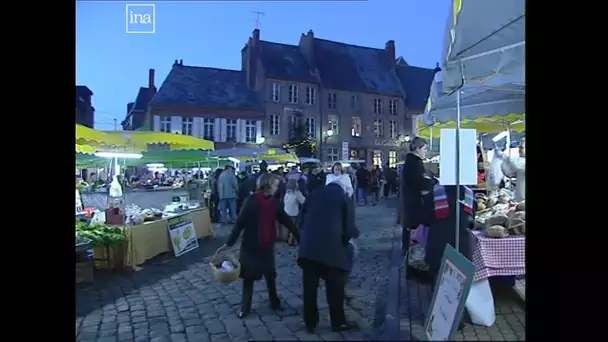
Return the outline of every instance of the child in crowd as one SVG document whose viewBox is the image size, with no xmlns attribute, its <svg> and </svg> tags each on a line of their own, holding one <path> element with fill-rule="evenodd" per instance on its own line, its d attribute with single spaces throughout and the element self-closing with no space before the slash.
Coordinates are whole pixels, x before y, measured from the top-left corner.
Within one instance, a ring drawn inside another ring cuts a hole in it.
<svg viewBox="0 0 608 342">
<path fill-rule="evenodd" d="M 298 185 L 298 181 L 295 179 L 289 179 L 287 182 L 285 195 L 284 196 L 284 209 L 285 213 L 290 216 L 296 226 L 297 224 L 300 211 L 300 206 L 304 204 L 305 198 L 299 189 Z M 290 233 L 287 240 L 288 244 L 293 246 L 296 244 L 293 236 Z M 281 235 L 283 233 L 281 230 Z"/>
</svg>

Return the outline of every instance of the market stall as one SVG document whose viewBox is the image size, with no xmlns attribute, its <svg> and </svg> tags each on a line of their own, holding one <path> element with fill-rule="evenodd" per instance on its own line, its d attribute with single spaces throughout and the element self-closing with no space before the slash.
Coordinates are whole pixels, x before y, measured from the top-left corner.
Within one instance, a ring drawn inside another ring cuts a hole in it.
<svg viewBox="0 0 608 342">
<path fill-rule="evenodd" d="M 174 250 L 176 257 L 198 246 L 198 239 L 213 236 L 208 210 L 203 207 L 200 200 L 189 202 L 187 196 L 169 196 L 170 201 L 165 202 L 162 210 L 151 207 L 143 209 L 136 205 L 124 203 L 118 211 L 106 209 L 104 203 L 96 203 L 96 207 L 101 210 L 89 211 L 93 223 L 77 222 L 77 234 L 92 247 L 96 267 L 120 271 L 125 267 L 137 266 L 159 254 Z M 89 129 L 77 131 L 87 133 L 87 139 L 77 136 L 77 165 L 82 167 L 87 166 L 108 165 L 108 155 L 112 159 L 115 172 L 119 174 L 118 159 L 123 160 L 122 166 L 137 165 L 154 162 L 169 162 L 187 166 L 190 161 L 195 166 L 210 159 L 202 149 L 213 150 L 213 142 L 200 139 L 156 132 L 138 132 L 134 134 L 121 132 L 101 132 Z M 137 152 L 137 160 L 122 158 L 121 151 L 128 150 Z M 175 239 L 181 236 L 188 241 L 186 251 L 180 240 Z M 183 234 L 174 235 L 174 231 L 183 230 Z M 173 227 L 177 219 L 179 228 Z M 110 217 L 116 219 L 110 225 Z M 118 236 L 122 236 L 122 240 L 118 243 Z M 125 183 L 120 186 L 126 190 Z M 184 201 L 175 201 L 184 197 Z"/>
<path fill-rule="evenodd" d="M 175 215 L 160 218 L 156 220 L 142 222 L 138 224 L 125 226 L 123 229 L 128 242 L 128 248 L 124 265 L 128 267 L 140 266 L 149 260 L 163 253 L 170 252 L 174 249 L 173 244 L 169 237 L 169 225 L 168 220 Z M 207 208 L 194 208 L 196 209 L 182 211 L 179 215 L 187 216 L 192 222 L 197 239 L 212 238 L 214 235 L 209 217 L 209 213 Z M 95 257 L 103 259 L 107 257 L 107 251 L 102 248 L 94 249 Z M 100 262 L 95 265 L 101 268 L 106 268 L 106 264 Z"/>
<path fill-rule="evenodd" d="M 456 198 L 460 198 L 460 129 L 466 127 L 486 131 L 507 131 L 507 136 L 519 126 L 525 125 L 525 0 L 493 2 L 466 0 L 453 0 L 451 14 L 448 21 L 442 71 L 436 74 L 423 118 L 426 126 L 433 131 L 450 125 L 455 128 L 455 172 Z M 494 303 L 487 278 L 494 273 L 526 271 L 520 268 L 522 256 L 521 242 L 525 244 L 525 203 L 513 203 L 514 196 L 499 192 L 496 198 L 477 198 L 478 215 L 476 219 L 479 232 L 474 233 L 477 240 L 475 254 L 476 277 L 466 302 L 466 306 L 474 324 L 493 325 L 495 318 Z M 460 210 L 456 210 L 456 246 L 459 246 Z M 509 260 L 498 264 L 497 260 Z"/>
</svg>

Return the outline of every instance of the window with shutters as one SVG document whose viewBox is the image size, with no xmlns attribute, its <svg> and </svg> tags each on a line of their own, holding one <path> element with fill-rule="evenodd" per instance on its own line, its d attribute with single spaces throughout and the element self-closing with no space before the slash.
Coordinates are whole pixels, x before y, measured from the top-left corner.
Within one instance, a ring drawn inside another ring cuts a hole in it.
<svg viewBox="0 0 608 342">
<path fill-rule="evenodd" d="M 397 159 L 397 152 L 395 151 L 389 151 L 389 158 L 388 156 L 389 167 L 393 168 L 396 167 Z"/>
<path fill-rule="evenodd" d="M 397 115 L 398 113 L 398 101 L 393 99 L 394 100 L 389 100 L 389 114 L 392 115 Z"/>
<path fill-rule="evenodd" d="M 382 114 L 383 112 L 382 99 L 378 98 L 374 98 L 373 102 L 374 106 L 374 114 Z"/>
<path fill-rule="evenodd" d="M 315 138 L 316 134 L 315 123 L 315 119 L 313 118 L 306 118 L 306 127 L 308 136 L 312 138 Z"/>
<path fill-rule="evenodd" d="M 306 103 L 309 105 L 314 105 L 316 101 L 316 90 L 314 87 L 310 87 L 310 86 L 306 88 Z"/>
<path fill-rule="evenodd" d="M 237 129 L 237 120 L 235 119 L 227 119 L 226 122 L 226 141 L 229 142 L 236 142 L 237 140 L 237 133 L 236 135 Z"/>
<path fill-rule="evenodd" d="M 352 123 L 351 134 L 352 136 L 359 137 L 361 134 L 361 118 L 359 117 L 352 117 Z"/>
<path fill-rule="evenodd" d="M 214 141 L 214 131 L 215 119 L 211 118 L 204 118 L 203 121 L 203 137 L 204 139 Z"/>
<path fill-rule="evenodd" d="M 159 130 L 162 132 L 170 132 L 171 130 L 171 117 L 169 116 L 160 116 L 160 125 Z"/>
<path fill-rule="evenodd" d="M 245 123 L 245 138 L 246 142 L 250 142 L 255 143 L 256 141 L 256 121 L 252 120 L 247 120 Z"/>
<path fill-rule="evenodd" d="M 327 154 L 329 161 L 334 162 L 339 160 L 338 149 L 336 148 L 329 148 L 331 149 L 327 149 Z"/>
<path fill-rule="evenodd" d="M 383 138 L 384 136 L 383 124 L 382 120 L 378 119 L 377 119 L 375 120 L 374 121 L 374 136 L 377 138 Z"/>
<path fill-rule="evenodd" d="M 390 138 L 394 139 L 397 138 L 398 133 L 398 129 L 397 122 L 398 121 L 392 120 L 389 121 L 390 127 Z"/>
<path fill-rule="evenodd" d="M 192 135 L 193 133 L 193 118 L 189 117 L 183 117 L 182 120 L 182 134 L 187 135 Z"/>
<path fill-rule="evenodd" d="M 335 92 L 332 92 L 328 93 L 328 108 L 332 109 L 336 109 L 337 105 L 337 93 Z"/>
<path fill-rule="evenodd" d="M 289 85 L 288 90 L 288 102 L 291 103 L 295 104 L 298 103 L 298 90 L 299 90 L 297 85 Z"/>
<path fill-rule="evenodd" d="M 336 115 L 328 115 L 328 129 L 329 129 L 333 131 L 332 135 L 337 135 L 338 133 L 338 116 Z"/>
<path fill-rule="evenodd" d="M 279 83 L 272 83 L 271 88 L 271 101 L 276 102 L 280 102 L 280 92 L 281 88 Z"/>
<path fill-rule="evenodd" d="M 280 133 L 280 117 L 277 115 L 271 115 L 270 118 L 270 133 L 271 135 L 278 136 Z"/>
</svg>

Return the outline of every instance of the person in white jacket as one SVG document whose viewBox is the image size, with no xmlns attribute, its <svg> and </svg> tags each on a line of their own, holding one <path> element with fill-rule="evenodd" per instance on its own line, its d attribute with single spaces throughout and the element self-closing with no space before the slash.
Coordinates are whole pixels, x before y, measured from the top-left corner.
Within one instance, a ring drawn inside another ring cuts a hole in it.
<svg viewBox="0 0 608 342">
<path fill-rule="evenodd" d="M 286 186 L 286 190 L 283 201 L 284 203 L 284 210 L 286 214 L 290 217 L 296 226 L 297 226 L 300 210 L 300 206 L 304 204 L 305 198 L 301 192 L 298 187 L 298 181 L 295 179 L 289 179 Z M 291 245 L 295 245 L 295 239 L 290 234 L 287 239 L 287 243 Z M 284 234 L 281 230 L 280 235 Z"/>
<path fill-rule="evenodd" d="M 519 157 L 505 155 L 503 152 L 498 152 L 495 156 L 503 160 L 501 167 L 504 174 L 508 176 L 516 176 L 516 184 L 514 194 L 514 201 L 519 202 L 525 200 L 525 181 L 526 183 L 525 174 L 525 139 L 523 139 L 519 148 Z"/>
<path fill-rule="evenodd" d="M 326 180 L 325 184 L 327 185 L 334 182 L 339 183 L 350 198 L 352 196 L 354 192 L 351 179 L 349 175 L 344 173 L 343 167 L 341 163 L 335 163 L 332 167 L 332 172 L 326 176 Z"/>
</svg>

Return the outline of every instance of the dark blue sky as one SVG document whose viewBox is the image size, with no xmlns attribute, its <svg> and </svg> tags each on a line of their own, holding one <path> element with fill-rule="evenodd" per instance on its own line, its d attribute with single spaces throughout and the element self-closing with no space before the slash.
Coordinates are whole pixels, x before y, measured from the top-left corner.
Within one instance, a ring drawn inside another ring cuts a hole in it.
<svg viewBox="0 0 608 342">
<path fill-rule="evenodd" d="M 96 129 L 113 129 L 113 118 L 120 122 L 125 116 L 127 102 L 134 101 L 140 86 L 146 86 L 150 67 L 156 69 L 156 84 L 159 88 L 175 59 L 183 59 L 186 65 L 205 66 L 230 69 L 240 69 L 240 52 L 255 26 L 255 11 L 266 12 L 261 19 L 261 39 L 296 45 L 301 34 L 313 29 L 316 37 L 358 45 L 383 48 L 386 41 L 392 39 L 396 42 L 397 56 L 403 56 L 410 65 L 433 68 L 440 59 L 450 0 L 371 0 L 367 1 L 270 1 L 181 2 L 177 1 L 140 3 L 156 3 L 156 30 L 154 34 L 126 34 L 125 2 L 76 2 L 76 83 L 89 87 L 94 93 L 93 101 L 96 108 Z"/>
</svg>

